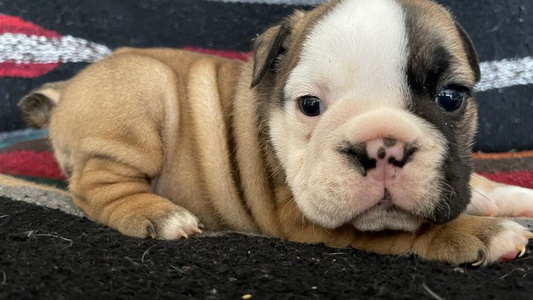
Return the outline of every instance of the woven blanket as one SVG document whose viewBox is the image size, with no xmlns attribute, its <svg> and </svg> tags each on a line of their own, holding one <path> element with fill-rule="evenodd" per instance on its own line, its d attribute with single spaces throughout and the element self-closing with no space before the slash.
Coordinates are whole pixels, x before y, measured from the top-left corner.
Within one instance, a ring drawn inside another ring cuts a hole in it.
<svg viewBox="0 0 533 300">
<path fill-rule="evenodd" d="M 43 83 L 69 78 L 86 65 L 107 55 L 114 49 L 121 46 L 148 47 L 190 47 L 218 52 L 234 57 L 242 57 L 241 53 L 249 51 L 252 38 L 297 9 L 308 9 L 321 0 L 233 0 L 217 1 L 195 0 L 145 0 L 123 1 L 91 0 L 53 0 L 42 2 L 30 0 L 0 1 L 0 132 L 20 129 L 25 126 L 15 104 L 25 93 Z M 480 127 L 476 148 L 488 152 L 533 149 L 532 121 L 533 107 L 530 96 L 533 92 L 533 40 L 533 2 L 524 0 L 494 0 L 480 1 L 436 0 L 450 9 L 472 37 L 482 62 L 482 80 L 477 87 L 480 113 Z"/>
<path fill-rule="evenodd" d="M 160 298 L 191 299 L 531 299 L 533 292 L 533 246 L 529 246 L 525 257 L 509 263 L 478 269 L 466 265 L 452 266 L 422 261 L 415 257 L 390 257 L 349 249 L 335 249 L 317 245 L 303 245 L 270 238 L 232 233 L 205 235 L 178 242 L 131 239 L 89 220 L 72 203 L 66 191 L 66 183 L 50 150 L 45 131 L 26 130 L 15 104 L 26 92 L 44 83 L 69 78 L 88 64 L 101 59 L 119 46 L 184 48 L 244 60 L 248 59 L 251 40 L 260 32 L 279 21 L 295 9 L 308 9 L 322 0 L 142 0 L 120 1 L 96 0 L 0 0 L 0 299 L 86 299 L 113 298 L 156 299 Z M 475 157 L 476 170 L 496 181 L 533 188 L 533 151 L 532 121 L 533 103 L 530 96 L 533 91 L 533 2 L 524 0 L 492 0 L 480 1 L 438 0 L 451 9 L 471 36 L 479 52 L 482 63 L 483 80 L 477 85 L 480 114 L 480 127 Z"/>
</svg>

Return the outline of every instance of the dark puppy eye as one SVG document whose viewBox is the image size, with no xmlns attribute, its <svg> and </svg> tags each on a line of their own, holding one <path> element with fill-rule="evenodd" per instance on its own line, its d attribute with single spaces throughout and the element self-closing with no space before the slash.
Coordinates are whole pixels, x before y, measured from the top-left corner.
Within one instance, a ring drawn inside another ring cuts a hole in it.
<svg viewBox="0 0 533 300">
<path fill-rule="evenodd" d="M 304 115 L 312 117 L 320 115 L 323 112 L 324 108 L 322 102 L 318 97 L 308 95 L 306 96 L 302 96 L 299 100 L 299 107 Z"/>
<path fill-rule="evenodd" d="M 449 112 L 455 111 L 459 109 L 464 101 L 466 97 L 466 93 L 465 88 L 458 86 L 453 85 L 449 85 L 442 88 L 437 95 L 435 99 L 436 103 L 444 109 Z"/>
</svg>

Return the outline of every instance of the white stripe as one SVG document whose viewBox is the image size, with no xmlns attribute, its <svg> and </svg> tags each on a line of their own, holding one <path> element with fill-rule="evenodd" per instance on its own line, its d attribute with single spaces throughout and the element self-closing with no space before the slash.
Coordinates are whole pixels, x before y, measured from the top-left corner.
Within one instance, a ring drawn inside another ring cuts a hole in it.
<svg viewBox="0 0 533 300">
<path fill-rule="evenodd" d="M 69 36 L 64 36 L 60 38 L 48 38 L 41 36 L 28 36 L 24 34 L 19 34 L 5 33 L 0 35 L 0 62 L 31 63 L 46 63 L 69 62 L 94 62 L 110 54 L 111 50 L 106 46 L 90 42 L 86 40 Z"/>
<path fill-rule="evenodd" d="M 506 59 L 498 61 L 484 62 L 480 63 L 482 78 L 476 88 L 477 91 L 485 91 L 493 89 L 509 87 L 519 85 L 524 85 L 533 84 L 533 57 L 527 57 L 519 59 Z"/>
<path fill-rule="evenodd" d="M 83 62 L 94 62 L 105 57 L 112 52 L 108 47 L 82 39 L 69 36 L 65 36 L 58 39 L 33 36 L 28 36 L 21 34 L 4 33 L 0 35 L 0 62 L 31 63 Z M 506 59 L 498 61 L 483 62 L 480 64 L 482 76 L 480 83 L 476 87 L 476 91 L 483 91 L 514 86 L 533 84 L 533 57 L 526 57 L 518 59 Z M 273 1 L 299 1 L 297 0 L 270 0 Z M 227 1 L 242 1 L 240 0 L 224 0 Z"/>
<path fill-rule="evenodd" d="M 297 5 L 310 5 L 308 6 L 317 5 L 326 2 L 330 1 L 328 0 L 207 0 L 209 1 L 216 2 L 237 3 L 261 3 L 266 4 Z"/>
</svg>

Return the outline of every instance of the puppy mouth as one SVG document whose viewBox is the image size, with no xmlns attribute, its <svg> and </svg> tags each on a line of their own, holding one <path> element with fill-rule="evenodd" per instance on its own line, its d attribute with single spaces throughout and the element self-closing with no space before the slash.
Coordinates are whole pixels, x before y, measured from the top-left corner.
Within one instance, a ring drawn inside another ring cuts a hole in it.
<svg viewBox="0 0 533 300">
<path fill-rule="evenodd" d="M 423 219 L 410 212 L 395 205 L 392 199 L 392 196 L 386 188 L 383 198 L 378 203 L 354 218 L 351 223 L 357 230 L 364 231 L 381 231 L 385 230 L 406 231 L 416 231 L 424 221 Z"/>
<path fill-rule="evenodd" d="M 387 188 L 385 188 L 383 197 L 376 205 L 376 206 L 380 206 L 387 209 L 396 207 L 393 203 L 391 194 Z"/>
</svg>

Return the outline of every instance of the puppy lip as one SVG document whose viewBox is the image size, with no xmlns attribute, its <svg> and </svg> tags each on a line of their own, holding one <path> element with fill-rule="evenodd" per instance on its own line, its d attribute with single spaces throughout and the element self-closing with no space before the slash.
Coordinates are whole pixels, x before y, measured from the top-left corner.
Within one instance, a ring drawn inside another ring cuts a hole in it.
<svg viewBox="0 0 533 300">
<path fill-rule="evenodd" d="M 399 212 L 411 215 L 420 218 L 420 217 L 411 212 L 400 207 L 395 204 L 394 203 L 390 197 L 384 197 L 384 198 L 380 200 L 375 204 L 362 212 L 356 215 L 353 219 L 354 220 L 372 210 L 376 210 L 377 209 L 382 210 L 388 212 Z"/>
<path fill-rule="evenodd" d="M 385 230 L 402 231 L 416 231 L 420 225 L 427 222 L 425 219 L 411 212 L 400 208 L 391 203 L 388 205 L 376 205 L 354 217 L 349 223 L 351 225 L 357 230 L 366 231 L 381 231 Z M 376 216 L 372 214 L 380 213 L 379 212 L 384 210 L 384 214 L 379 217 L 379 219 L 374 219 Z M 376 224 L 372 225 L 367 224 L 370 222 L 376 222 Z"/>
</svg>

